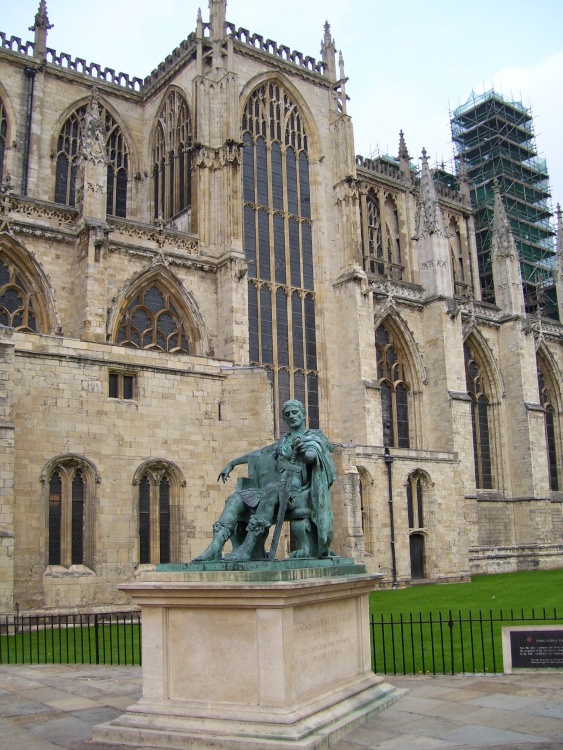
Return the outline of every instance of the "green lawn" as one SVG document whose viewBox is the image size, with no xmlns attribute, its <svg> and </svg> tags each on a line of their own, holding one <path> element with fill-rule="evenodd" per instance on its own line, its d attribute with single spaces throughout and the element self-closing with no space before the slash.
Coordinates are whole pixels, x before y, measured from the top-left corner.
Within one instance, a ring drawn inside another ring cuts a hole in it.
<svg viewBox="0 0 563 750">
<path fill-rule="evenodd" d="M 22 618 L 24 625 L 17 633 L 4 634 L 0 636 L 0 664 L 136 664 L 140 664 L 140 626 L 136 624 L 101 624 L 96 627 L 60 627 L 41 624 L 37 627 L 31 617 L 31 630 L 27 618 Z"/>
<path fill-rule="evenodd" d="M 563 569 L 480 576 L 473 577 L 471 583 L 424 585 L 395 590 L 378 590 L 371 595 L 370 611 L 376 615 L 384 614 L 444 612 L 461 610 L 462 614 L 480 611 L 498 613 L 502 608 L 503 616 L 512 609 L 519 612 L 524 608 L 527 614 L 533 608 L 540 611 L 544 608 L 552 611 L 555 607 L 563 617 Z"/>
<path fill-rule="evenodd" d="M 377 591 L 372 594 L 370 603 L 373 665 L 375 671 L 388 674 L 457 673 L 503 672 L 501 636 L 501 627 L 511 625 L 550 625 L 563 623 L 563 570 L 548 571 L 537 571 L 475 577 L 471 583 L 424 585 L 406 589 Z"/>
</svg>

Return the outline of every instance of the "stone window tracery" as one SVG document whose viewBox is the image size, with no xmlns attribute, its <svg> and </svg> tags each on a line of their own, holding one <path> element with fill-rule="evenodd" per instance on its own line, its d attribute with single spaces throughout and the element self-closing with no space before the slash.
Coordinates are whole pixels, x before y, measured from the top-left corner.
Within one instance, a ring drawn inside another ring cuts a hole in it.
<svg viewBox="0 0 563 750">
<path fill-rule="evenodd" d="M 309 175 L 308 137 L 303 119 L 296 104 L 281 84 L 273 82 L 261 86 L 252 93 L 247 101 L 242 119 L 243 143 L 244 243 L 248 263 L 249 337 L 251 363 L 265 366 L 273 386 L 276 430 L 283 432 L 287 428 L 281 417 L 281 407 L 288 398 L 300 399 L 307 408 L 308 426 L 316 428 L 319 423 L 319 408 L 311 209 Z"/>
<path fill-rule="evenodd" d="M 158 282 L 154 282 L 135 295 L 128 305 L 122 316 L 117 329 L 117 345 L 140 349 L 154 350 L 172 353 L 190 353 L 189 334 L 185 321 L 179 311 L 180 307 L 169 291 Z"/>
<path fill-rule="evenodd" d="M 25 332 L 37 332 L 37 323 L 36 310 L 38 306 L 35 294 L 30 290 L 25 278 L 7 257 L 3 257 L 0 253 L 0 324 Z"/>
<path fill-rule="evenodd" d="M 115 119 L 103 105 L 98 104 L 106 138 L 107 175 L 106 214 L 125 218 L 127 213 L 127 200 L 129 157 L 127 143 Z M 56 161 L 55 202 L 71 206 L 76 206 L 76 178 L 81 142 L 81 124 L 86 114 L 87 107 L 85 105 L 72 112 L 61 128 L 57 144 Z"/>
<path fill-rule="evenodd" d="M 384 447 L 410 448 L 408 402 L 409 386 L 407 382 L 404 356 L 393 334 L 385 325 L 381 324 L 375 332 L 375 341 L 377 364 L 377 376 L 381 391 L 381 398 Z"/>
<path fill-rule="evenodd" d="M 490 418 L 490 398 L 487 392 L 487 387 L 481 366 L 466 342 L 464 348 L 465 369 L 467 390 L 471 400 L 471 408 L 474 452 L 475 478 L 477 489 L 493 489 L 493 483 Z"/>
<path fill-rule="evenodd" d="M 192 134 L 190 113 L 186 99 L 176 90 L 169 92 L 158 116 L 152 151 L 153 155 L 153 173 L 154 185 L 153 204 L 155 221 L 161 218 L 166 221 L 189 208 L 192 202 L 191 188 Z"/>
<path fill-rule="evenodd" d="M 180 488 L 183 484 L 178 474 L 170 464 L 164 462 L 154 462 L 144 467 L 137 482 L 138 486 L 139 540 L 139 564 L 169 563 L 179 559 L 179 527 L 178 516 L 180 508 L 179 501 Z"/>
<path fill-rule="evenodd" d="M 557 436 L 559 432 L 559 427 L 558 414 L 553 401 L 553 397 L 548 379 L 542 370 L 543 368 L 538 358 L 538 384 L 540 399 L 540 403 L 544 411 L 544 419 L 550 489 L 553 491 L 559 491 L 558 450 L 558 445 Z"/>
<path fill-rule="evenodd" d="M 366 272 L 402 280 L 404 268 L 402 262 L 398 212 L 396 202 L 389 196 L 384 200 L 372 192 L 369 192 L 361 198 L 361 219 L 363 267 Z"/>
</svg>

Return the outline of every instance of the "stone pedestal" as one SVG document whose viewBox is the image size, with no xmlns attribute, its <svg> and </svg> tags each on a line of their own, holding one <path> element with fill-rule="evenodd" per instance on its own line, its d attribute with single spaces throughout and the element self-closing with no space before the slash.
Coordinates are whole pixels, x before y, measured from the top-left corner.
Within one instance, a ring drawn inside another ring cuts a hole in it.
<svg viewBox="0 0 563 750">
<path fill-rule="evenodd" d="M 225 573 L 222 580 L 206 580 L 206 572 L 146 573 L 142 583 L 122 586 L 142 608 L 143 698 L 115 720 L 94 728 L 94 741 L 152 748 L 246 750 L 293 748 L 324 749 L 397 698 L 396 690 L 371 672 L 368 599 L 378 576 L 354 573 L 347 575 L 319 571 L 319 577 L 302 579 L 302 567 L 297 580 L 250 582 L 245 571 Z"/>
</svg>

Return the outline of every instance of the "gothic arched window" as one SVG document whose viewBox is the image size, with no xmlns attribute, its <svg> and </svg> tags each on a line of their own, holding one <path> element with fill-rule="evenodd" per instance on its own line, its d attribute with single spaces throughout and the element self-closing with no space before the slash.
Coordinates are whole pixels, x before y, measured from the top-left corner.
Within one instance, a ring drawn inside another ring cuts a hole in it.
<svg viewBox="0 0 563 750">
<path fill-rule="evenodd" d="M 405 448 L 410 448 L 409 430 L 408 401 L 409 384 L 407 385 L 404 358 L 391 332 L 382 323 L 375 332 L 375 340 L 378 380 L 381 390 L 381 398 L 383 429 L 383 446 Z"/>
<path fill-rule="evenodd" d="M 129 158 L 126 140 L 115 120 L 103 105 L 98 105 L 106 139 L 107 173 L 107 187 L 106 214 L 125 218 L 127 206 L 128 164 Z M 84 105 L 73 112 L 62 126 L 57 143 L 56 164 L 55 202 L 75 207 L 76 199 L 76 176 L 82 136 L 81 124 L 86 115 L 88 106 Z"/>
<path fill-rule="evenodd" d="M 155 221 L 160 218 L 167 220 L 175 216 L 191 206 L 191 150 L 192 142 L 191 119 L 187 102 L 179 92 L 174 90 L 169 93 L 159 113 L 152 147 L 154 190 L 153 203 Z"/>
<path fill-rule="evenodd" d="M 409 529 L 419 529 L 424 528 L 423 488 L 424 488 L 422 476 L 414 472 L 409 478 L 407 482 L 407 505 L 408 523 Z"/>
<path fill-rule="evenodd" d="M 381 217 L 377 198 L 371 195 L 366 196 L 365 212 L 366 214 L 365 221 L 361 223 L 364 230 L 363 253 L 363 265 L 366 272 L 372 273 L 380 275 L 384 275 Z"/>
<path fill-rule="evenodd" d="M 37 303 L 35 295 L 30 289 L 25 279 L 9 259 L 0 255 L 0 324 L 20 331 L 31 332 L 37 332 L 37 321 L 36 317 Z"/>
<path fill-rule="evenodd" d="M 138 485 L 139 539 L 139 564 L 149 564 L 168 563 L 179 558 L 179 525 L 176 517 L 179 510 L 179 489 L 182 484 L 177 471 L 165 462 L 155 462 L 145 467 L 136 481 Z"/>
<path fill-rule="evenodd" d="M 467 390 L 471 400 L 471 407 L 474 451 L 475 477 L 477 489 L 492 489 L 493 485 L 491 450 L 491 439 L 489 422 L 490 400 L 487 394 L 485 381 L 480 364 L 476 360 L 473 353 L 466 342 L 464 348 L 465 369 Z"/>
<path fill-rule="evenodd" d="M 275 421 L 278 432 L 287 429 L 281 417 L 281 407 L 286 400 L 293 398 L 301 400 L 307 408 L 308 426 L 316 428 L 319 423 L 318 378 L 312 236 L 307 132 L 299 109 L 281 84 L 272 82 L 259 87 L 247 100 L 242 121 L 243 142 L 244 242 L 249 274 L 249 338 L 251 363 L 265 366 L 274 388 Z"/>
<path fill-rule="evenodd" d="M 401 253 L 398 210 L 395 202 L 391 197 L 387 197 L 381 207 L 379 196 L 371 192 L 361 198 L 361 214 L 363 267 L 366 272 L 398 279 L 402 279 L 403 269 Z M 385 218 L 382 221 L 382 210 Z"/>
<path fill-rule="evenodd" d="M 557 411 L 553 403 L 553 399 L 545 376 L 540 369 L 540 364 L 538 360 L 538 385 L 541 405 L 544 411 L 546 445 L 547 449 L 549 479 L 550 489 L 553 491 L 559 491 L 559 486 L 558 459 L 557 440 L 556 436 L 558 431 Z"/>
<path fill-rule="evenodd" d="M 7 130 L 7 118 L 4 105 L 0 98 L 0 184 L 2 183 L 4 171 L 4 162 L 6 146 Z"/>
<path fill-rule="evenodd" d="M 190 353 L 188 329 L 179 311 L 179 306 L 170 293 L 163 285 L 155 282 L 136 294 L 130 302 L 122 316 L 117 329 L 117 344 L 123 346 L 174 353 L 182 353 L 186 354 Z"/>
<path fill-rule="evenodd" d="M 92 467 L 73 456 L 59 459 L 49 469 L 44 478 L 48 500 L 48 564 L 67 566 L 81 564 L 92 565 L 94 531 L 93 526 L 94 491 L 96 480 Z"/>
</svg>

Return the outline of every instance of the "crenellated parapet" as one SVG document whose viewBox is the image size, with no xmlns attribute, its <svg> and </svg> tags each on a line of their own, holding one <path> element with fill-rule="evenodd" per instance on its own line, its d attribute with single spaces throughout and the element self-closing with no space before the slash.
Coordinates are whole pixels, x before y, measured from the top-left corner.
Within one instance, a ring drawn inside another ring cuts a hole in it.
<svg viewBox="0 0 563 750">
<path fill-rule="evenodd" d="M 266 53 L 277 57 L 286 62 L 292 63 L 306 69 L 311 72 L 325 76 L 327 72 L 327 65 L 321 61 L 316 61 L 314 57 L 307 56 L 300 52 L 289 48 L 285 45 L 279 45 L 274 41 L 270 39 L 264 40 L 263 36 L 252 33 L 248 30 L 242 27 L 237 28 L 233 23 L 226 23 L 226 30 L 228 35 L 244 44 Z"/>
</svg>

